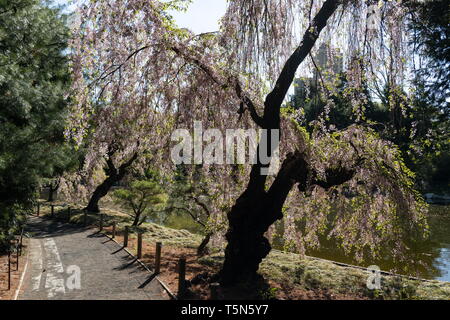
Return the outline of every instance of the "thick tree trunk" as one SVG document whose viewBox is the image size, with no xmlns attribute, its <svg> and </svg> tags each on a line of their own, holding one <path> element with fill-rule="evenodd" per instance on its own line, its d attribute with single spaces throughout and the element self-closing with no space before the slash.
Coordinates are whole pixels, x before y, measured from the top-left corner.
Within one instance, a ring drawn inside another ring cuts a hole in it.
<svg viewBox="0 0 450 320">
<path fill-rule="evenodd" d="M 228 243 L 225 253 L 225 261 L 222 269 L 220 273 L 221 285 L 227 285 L 242 282 L 255 282 L 258 278 L 257 273 L 260 263 L 270 252 L 271 246 L 268 240 L 263 235 L 270 225 L 261 221 L 257 216 L 268 214 L 267 210 L 259 204 L 266 202 L 266 195 L 261 195 L 260 197 L 256 196 L 241 197 L 228 215 L 229 221 L 229 229 L 226 235 Z"/>
<path fill-rule="evenodd" d="M 262 260 L 267 256 L 271 249 L 270 242 L 263 236 L 270 226 L 277 220 L 282 218 L 282 207 L 290 191 L 295 183 L 299 183 L 299 189 L 305 189 L 307 182 L 308 165 L 301 154 L 290 155 L 284 162 L 281 169 L 269 190 L 265 191 L 267 177 L 260 172 L 263 167 L 260 161 L 253 166 L 248 186 L 244 193 L 238 199 L 228 215 L 229 227 L 226 237 L 228 243 L 225 253 L 225 261 L 219 276 L 222 285 L 232 285 L 240 282 L 255 281 L 259 278 L 257 272 Z M 298 67 L 311 51 L 321 31 L 326 25 L 327 21 L 336 10 L 341 0 L 326 0 L 304 35 L 301 44 L 288 59 L 283 68 L 274 88 L 265 99 L 263 118 L 256 123 L 265 129 L 280 129 L 280 108 L 294 79 Z M 276 147 L 268 143 L 270 155 Z M 266 141 L 271 141 L 269 136 Z"/>
<path fill-rule="evenodd" d="M 207 245 L 208 245 L 213 234 L 212 233 L 208 233 L 202 241 L 200 245 L 198 246 L 197 250 L 197 254 L 198 256 L 202 256 L 206 254 L 207 250 Z"/>
<path fill-rule="evenodd" d="M 107 195 L 107 194 L 111 188 L 114 184 L 120 181 L 120 180 L 117 175 L 113 175 L 104 180 L 95 190 L 91 197 L 89 202 L 86 208 L 84 209 L 90 212 L 96 213 L 100 212 L 99 206 L 98 204 L 101 198 L 102 198 Z"/>
<path fill-rule="evenodd" d="M 128 169 L 137 158 L 139 153 L 135 153 L 131 159 L 127 162 L 123 164 L 117 169 L 111 159 L 111 154 L 109 159 L 106 161 L 108 166 L 105 170 L 108 176 L 95 190 L 85 210 L 96 213 L 100 212 L 99 205 L 100 199 L 107 195 L 107 194 L 113 185 L 121 180 L 125 175 Z"/>
<path fill-rule="evenodd" d="M 284 203 L 288 195 L 294 184 L 299 183 L 299 188 L 304 191 L 309 168 L 302 154 L 290 154 L 283 163 L 281 168 L 276 178 L 268 191 L 247 189 L 242 196 L 238 199 L 228 215 L 229 223 L 229 227 L 226 237 L 228 244 L 225 253 L 225 261 L 222 269 L 220 273 L 221 282 L 225 285 L 241 282 L 254 282 L 259 278 L 257 274 L 261 261 L 269 254 L 271 247 L 269 241 L 264 235 L 273 223 L 283 218 L 282 209 Z"/>
<path fill-rule="evenodd" d="M 282 209 L 290 191 L 296 185 L 300 192 L 304 192 L 314 186 L 318 186 L 326 190 L 334 186 L 343 184 L 353 178 L 357 167 L 363 159 L 358 158 L 350 169 L 346 167 L 326 169 L 324 178 L 318 179 L 316 171 L 310 167 L 303 153 L 297 152 L 288 155 L 274 181 L 268 191 L 257 191 L 247 188 L 246 192 L 241 196 L 228 214 L 229 228 L 226 237 L 228 244 L 225 253 L 225 262 L 219 275 L 222 285 L 234 284 L 240 282 L 254 282 L 259 278 L 257 274 L 261 261 L 269 254 L 271 247 L 269 242 L 264 235 L 272 224 L 283 218 Z"/>
</svg>

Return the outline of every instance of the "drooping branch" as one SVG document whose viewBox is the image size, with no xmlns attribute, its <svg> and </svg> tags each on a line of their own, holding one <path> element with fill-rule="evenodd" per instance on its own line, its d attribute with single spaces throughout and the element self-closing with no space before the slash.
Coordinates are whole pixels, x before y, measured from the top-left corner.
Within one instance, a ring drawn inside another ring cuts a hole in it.
<svg viewBox="0 0 450 320">
<path fill-rule="evenodd" d="M 208 232 L 203 239 L 200 244 L 197 248 L 197 255 L 201 256 L 205 254 L 207 251 L 207 246 L 213 234 L 212 232 Z M 181 210 L 187 212 L 195 222 L 202 226 L 205 229 L 207 229 L 207 224 L 201 221 L 199 217 L 196 215 L 190 210 L 184 207 L 172 206 L 171 207 L 167 209 L 172 209 Z M 198 205 L 202 207 L 209 217 L 210 213 L 209 209 L 207 207 L 203 202 L 199 201 L 197 197 L 192 197 L 192 198 Z"/>
<path fill-rule="evenodd" d="M 194 221 L 199 224 L 203 227 L 206 228 L 206 224 L 201 221 L 193 212 L 185 207 L 177 206 L 172 205 L 172 206 L 169 207 L 165 209 L 168 210 L 180 210 L 184 211 L 189 214 Z"/>
<path fill-rule="evenodd" d="M 243 91 L 240 83 L 237 78 L 236 80 L 235 78 L 235 88 L 238 98 L 242 100 L 242 103 L 246 105 L 250 113 L 250 115 L 253 121 L 259 126 L 263 128 L 264 126 L 263 118 L 259 115 L 253 102 L 248 96 L 247 94 L 243 93 Z"/>
<path fill-rule="evenodd" d="M 89 87 L 96 85 L 99 81 L 103 81 L 109 77 L 122 69 L 124 65 L 142 51 L 143 51 L 152 47 L 152 45 L 145 45 L 135 50 L 128 55 L 125 60 L 118 64 L 113 64 L 111 65 L 103 71 L 101 75 L 92 81 L 88 86 Z"/>
<path fill-rule="evenodd" d="M 267 193 L 267 195 L 272 207 L 270 212 L 272 216 L 266 218 L 270 219 L 270 224 L 282 218 L 282 208 L 289 193 L 295 184 L 298 184 L 298 188 L 300 192 L 304 192 L 315 185 L 319 186 L 327 190 L 334 186 L 339 186 L 351 180 L 357 172 L 356 168 L 362 164 L 363 158 L 357 158 L 351 167 L 347 167 L 343 165 L 325 170 L 325 177 L 319 179 L 316 171 L 307 160 L 307 155 L 298 151 L 288 155 L 282 165 L 278 174 Z"/>
<path fill-rule="evenodd" d="M 306 183 L 310 169 L 309 165 L 306 160 L 305 154 L 298 152 L 294 153 L 288 154 L 282 165 L 280 170 L 267 193 L 269 199 L 273 207 L 273 211 L 270 213 L 275 213 L 275 218 L 272 223 L 278 219 L 282 219 L 281 213 L 281 209 L 289 193 L 295 184 L 299 182 L 299 187 L 306 190 Z"/>
<path fill-rule="evenodd" d="M 314 177 L 311 182 L 311 185 L 317 185 L 327 190 L 335 186 L 341 185 L 350 180 L 355 176 L 357 169 L 361 164 L 364 160 L 364 158 L 358 158 L 353 165 L 349 168 L 341 164 L 340 166 L 332 168 L 327 168 L 325 171 L 325 178 L 317 178 L 317 174 L 314 174 Z"/>
<path fill-rule="evenodd" d="M 199 201 L 201 200 L 197 198 L 199 197 L 192 196 L 191 197 L 197 205 L 199 205 L 204 211 L 209 218 L 210 214 L 210 211 L 206 204 L 205 204 L 201 201 Z"/>
<path fill-rule="evenodd" d="M 277 80 L 274 88 L 266 98 L 263 118 L 266 125 L 268 125 L 267 129 L 279 128 L 280 110 L 283 101 L 294 79 L 297 70 L 299 66 L 309 54 L 319 36 L 320 32 L 324 29 L 328 20 L 333 14 L 337 10 L 340 0 L 327 0 L 314 18 L 304 35 L 302 41 L 299 46 L 289 58 L 285 64 Z"/>
<path fill-rule="evenodd" d="M 236 76 L 229 74 L 225 77 L 219 77 L 213 69 L 209 65 L 198 58 L 193 56 L 192 53 L 186 53 L 182 46 L 177 45 L 173 45 L 170 49 L 185 60 L 196 66 L 206 73 L 213 81 L 223 89 L 231 88 L 234 89 L 237 96 L 247 107 L 250 113 L 252 119 L 259 127 L 264 127 L 263 118 L 259 115 L 253 102 L 248 93 L 244 91 L 241 84 L 239 80 Z M 242 109 L 238 112 L 242 113 Z"/>
<path fill-rule="evenodd" d="M 133 156 L 126 162 L 124 163 L 119 167 L 118 174 L 121 180 L 121 178 L 125 175 L 128 168 L 132 165 L 134 161 L 138 158 L 139 154 L 138 152 L 135 152 Z"/>
</svg>

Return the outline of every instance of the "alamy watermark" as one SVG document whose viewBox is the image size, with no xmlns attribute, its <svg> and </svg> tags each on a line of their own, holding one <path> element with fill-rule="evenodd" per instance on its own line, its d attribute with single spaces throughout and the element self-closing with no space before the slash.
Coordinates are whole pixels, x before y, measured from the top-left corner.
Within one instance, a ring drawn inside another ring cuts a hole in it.
<svg viewBox="0 0 450 320">
<path fill-rule="evenodd" d="M 274 175 L 278 172 L 280 164 L 279 151 L 279 142 L 280 134 L 278 129 L 273 129 L 269 130 L 263 129 L 258 130 L 254 129 L 227 129 L 225 133 L 218 129 L 204 129 L 201 121 L 194 121 L 193 133 L 186 129 L 178 129 L 173 132 L 171 137 L 172 141 L 178 143 L 171 149 L 171 159 L 176 164 L 215 164 L 219 165 L 228 164 L 254 164 L 258 163 L 262 164 L 261 175 Z"/>
<path fill-rule="evenodd" d="M 70 265 L 69 267 L 68 265 L 66 272 L 69 276 L 66 281 L 66 287 L 70 290 L 80 290 L 81 288 L 81 270 L 79 266 L 75 265 Z"/>
<path fill-rule="evenodd" d="M 373 265 L 367 268 L 367 269 L 370 273 L 369 277 L 368 277 L 366 285 L 369 290 L 380 290 L 381 288 L 381 270 L 379 266 Z"/>
</svg>

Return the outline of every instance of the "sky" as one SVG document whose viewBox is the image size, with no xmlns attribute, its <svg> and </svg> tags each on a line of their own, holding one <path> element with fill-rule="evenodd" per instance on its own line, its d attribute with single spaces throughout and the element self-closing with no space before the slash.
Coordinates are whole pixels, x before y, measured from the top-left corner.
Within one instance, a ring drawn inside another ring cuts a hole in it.
<svg viewBox="0 0 450 320">
<path fill-rule="evenodd" d="M 187 12 L 171 12 L 179 27 L 187 28 L 197 34 L 202 33 L 216 31 L 219 29 L 219 19 L 225 14 L 227 2 L 226 0 L 193 0 Z M 71 0 L 55 0 L 55 4 L 68 4 Z M 68 9 L 70 12 L 70 7 Z"/>
<path fill-rule="evenodd" d="M 217 31 L 219 28 L 219 20 L 225 13 L 227 2 L 226 0 L 193 0 L 193 2 L 186 13 L 173 12 L 173 15 L 179 27 L 187 28 L 197 34 L 206 32 Z"/>
</svg>

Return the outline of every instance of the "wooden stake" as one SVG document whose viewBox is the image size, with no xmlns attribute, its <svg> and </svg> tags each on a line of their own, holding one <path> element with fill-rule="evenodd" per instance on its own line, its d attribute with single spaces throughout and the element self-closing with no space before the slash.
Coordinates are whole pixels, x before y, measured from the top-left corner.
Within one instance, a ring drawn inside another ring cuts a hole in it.
<svg viewBox="0 0 450 320">
<path fill-rule="evenodd" d="M 8 253 L 8 292 L 11 288 L 11 251 L 9 248 Z"/>
<path fill-rule="evenodd" d="M 67 219 L 68 223 L 70 223 L 71 217 L 71 208 L 69 205 L 67 213 Z"/>
<path fill-rule="evenodd" d="M 142 233 L 140 232 L 138 232 L 138 236 L 137 251 L 137 258 L 140 259 L 142 258 Z"/>
<path fill-rule="evenodd" d="M 123 242 L 124 240 L 123 246 L 125 249 L 128 245 L 128 240 L 129 228 L 127 225 L 125 228 L 124 234 L 124 238 Z"/>
<path fill-rule="evenodd" d="M 155 261 L 155 274 L 159 274 L 160 273 L 161 255 L 162 244 L 161 242 L 157 242 L 156 244 Z"/>
<path fill-rule="evenodd" d="M 20 241 L 19 248 L 20 255 L 22 255 L 23 239 L 23 234 L 24 230 L 23 227 L 21 233 L 20 237 Z"/>
<path fill-rule="evenodd" d="M 114 220 L 112 227 L 112 237 L 114 240 L 116 233 L 116 223 Z"/>
<path fill-rule="evenodd" d="M 218 283 L 211 283 L 210 286 L 210 299 L 213 300 L 218 300 L 218 290 L 220 286 L 220 284 Z"/>
<path fill-rule="evenodd" d="M 19 239 L 16 239 L 17 243 L 16 248 L 16 271 L 20 270 L 19 269 Z"/>
<path fill-rule="evenodd" d="M 178 269 L 179 273 L 178 293 L 178 299 L 180 299 L 184 296 L 186 288 L 186 283 L 185 279 L 186 271 L 186 259 L 187 258 L 183 257 L 179 259 Z"/>
</svg>

